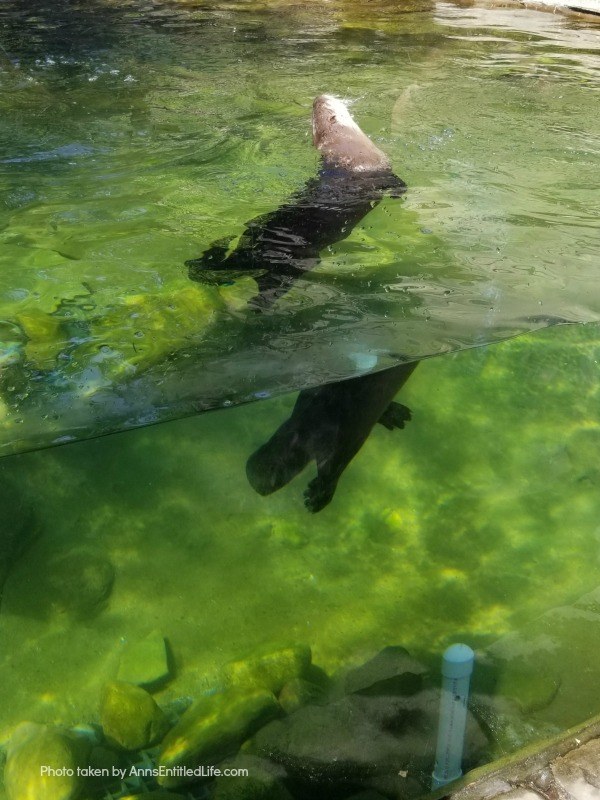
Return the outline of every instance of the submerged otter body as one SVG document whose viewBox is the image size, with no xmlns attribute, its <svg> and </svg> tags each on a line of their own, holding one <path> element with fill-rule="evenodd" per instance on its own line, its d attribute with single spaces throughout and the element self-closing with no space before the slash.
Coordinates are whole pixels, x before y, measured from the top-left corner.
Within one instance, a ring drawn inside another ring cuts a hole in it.
<svg viewBox="0 0 600 800">
<path fill-rule="evenodd" d="M 316 462 L 317 476 L 310 482 L 304 495 L 306 507 L 313 512 L 320 511 L 332 500 L 339 479 L 346 467 L 360 449 L 377 421 L 390 430 L 403 427 L 410 418 L 410 409 L 392 400 L 417 366 L 416 362 L 312 389 L 301 391 L 289 419 L 283 423 L 270 440 L 256 451 L 248 460 L 246 470 L 250 484 L 260 495 L 267 495 L 283 487 L 305 468 L 312 459 Z"/>
<path fill-rule="evenodd" d="M 311 179 L 291 200 L 272 212 L 248 222 L 237 246 L 232 252 L 228 252 L 229 239 L 216 242 L 199 258 L 186 262 L 191 280 L 218 284 L 231 283 L 238 275 L 252 271 L 258 286 L 258 294 L 250 303 L 255 309 L 266 310 L 290 289 L 296 279 L 318 264 L 320 251 L 348 237 L 352 230 L 383 197 L 386 192 L 398 197 L 407 187 L 392 171 L 389 161 L 352 119 L 344 103 L 327 95 L 321 95 L 313 103 L 313 141 L 322 156 L 322 167 L 317 177 Z"/>
<path fill-rule="evenodd" d="M 227 248 L 231 239 L 215 242 L 200 258 L 186 262 L 191 280 L 220 284 L 231 283 L 239 275 L 251 273 L 258 285 L 258 293 L 249 303 L 257 311 L 266 311 L 291 288 L 295 280 L 319 264 L 320 252 L 350 235 L 353 229 L 387 193 L 397 197 L 405 191 L 406 185 L 393 172 L 388 158 L 355 123 L 344 103 L 328 95 L 320 95 L 313 103 L 313 143 L 322 156 L 321 170 L 291 200 L 272 212 L 247 223 L 237 246 L 231 253 Z M 251 485 L 260 495 L 268 495 L 284 486 L 314 459 L 318 474 L 305 491 L 305 506 L 316 513 L 331 501 L 340 477 L 378 421 L 389 429 L 402 428 L 411 416 L 406 407 L 394 402 L 393 398 L 411 374 L 416 364 L 404 364 L 383 371 L 300 392 L 291 416 L 268 441 L 248 459 L 246 472 Z"/>
</svg>

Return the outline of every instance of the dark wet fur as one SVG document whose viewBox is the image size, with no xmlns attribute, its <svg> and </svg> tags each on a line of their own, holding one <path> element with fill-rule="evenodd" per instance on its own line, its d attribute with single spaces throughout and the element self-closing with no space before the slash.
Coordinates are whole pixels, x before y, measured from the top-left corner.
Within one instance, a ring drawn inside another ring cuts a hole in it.
<svg viewBox="0 0 600 800">
<path fill-rule="evenodd" d="M 411 417 L 409 409 L 393 400 L 416 366 L 416 362 L 402 365 L 371 374 L 300 392 L 291 416 L 277 431 L 269 441 L 255 452 L 248 460 L 246 470 L 250 484 L 260 495 L 267 495 L 283 487 L 305 468 L 313 459 L 317 466 L 317 477 L 310 482 L 304 494 L 306 507 L 314 513 L 323 509 L 332 499 L 340 476 L 366 440 L 377 421 L 390 430 L 403 427 Z"/>
<path fill-rule="evenodd" d="M 248 222 L 235 250 L 228 255 L 229 239 L 217 241 L 199 258 L 185 262 L 191 280 L 218 285 L 231 284 L 241 275 L 252 273 L 258 285 L 258 293 L 249 304 L 257 310 L 266 310 L 291 288 L 295 280 L 319 264 L 321 251 L 346 238 L 367 213 L 380 202 L 386 192 L 397 197 L 406 190 L 405 183 L 390 171 L 364 173 L 340 169 L 323 169 L 317 178 L 311 179 L 293 199 L 272 212 Z"/>
</svg>

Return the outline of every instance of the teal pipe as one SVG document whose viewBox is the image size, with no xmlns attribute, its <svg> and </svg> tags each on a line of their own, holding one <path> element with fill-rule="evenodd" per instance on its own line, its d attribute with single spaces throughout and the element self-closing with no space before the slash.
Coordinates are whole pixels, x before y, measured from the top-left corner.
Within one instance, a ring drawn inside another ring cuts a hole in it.
<svg viewBox="0 0 600 800">
<path fill-rule="evenodd" d="M 440 704 L 440 712 L 435 764 L 432 776 L 432 789 L 437 789 L 461 777 L 470 679 L 473 670 L 474 652 L 470 647 L 464 644 L 454 644 L 444 652 L 442 664 L 442 686 Z"/>
</svg>

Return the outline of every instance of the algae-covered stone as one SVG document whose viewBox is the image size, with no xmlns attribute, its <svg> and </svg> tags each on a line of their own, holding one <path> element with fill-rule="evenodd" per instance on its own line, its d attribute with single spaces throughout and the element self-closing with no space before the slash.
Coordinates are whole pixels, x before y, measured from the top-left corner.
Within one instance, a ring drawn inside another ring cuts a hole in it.
<svg viewBox="0 0 600 800">
<path fill-rule="evenodd" d="M 266 689 L 276 694 L 280 692 L 284 685 L 293 679 L 305 676 L 311 664 L 311 651 L 308 646 L 294 645 L 279 650 L 231 662 L 224 667 L 224 679 L 233 686 L 260 689 Z"/>
<path fill-rule="evenodd" d="M 43 589 L 48 600 L 57 612 L 69 614 L 78 619 L 93 617 L 102 610 L 112 590 L 114 579 L 114 566 L 102 553 L 89 550 L 76 550 L 52 559 L 48 564 L 43 583 Z"/>
<path fill-rule="evenodd" d="M 302 787 L 302 795 L 313 791 L 315 795 L 322 793 L 327 786 L 338 785 L 346 790 L 363 785 L 371 777 L 396 774 L 404 765 L 411 748 L 406 741 L 402 742 L 388 731 L 382 729 L 348 698 L 323 706 L 307 705 L 284 719 L 272 722 L 260 730 L 247 746 L 252 754 L 271 759 L 285 768 L 293 781 Z M 418 747 L 422 748 L 421 737 L 416 736 Z M 417 789 L 419 785 L 412 781 L 411 788 Z"/>
<path fill-rule="evenodd" d="M 165 683 L 170 677 L 170 669 L 165 637 L 158 631 L 152 631 L 146 638 L 140 641 L 128 643 L 123 650 L 120 660 L 117 676 L 119 680 L 138 685 L 148 689 L 153 689 Z"/>
<path fill-rule="evenodd" d="M 165 737 L 158 760 L 159 766 L 168 769 L 180 767 L 194 768 L 200 764 L 215 764 L 236 753 L 243 741 L 265 724 L 281 715 L 281 708 L 272 692 L 264 690 L 244 691 L 234 687 L 230 687 L 217 694 L 197 700 L 184 714 L 178 723 Z M 159 778 L 160 784 L 167 787 L 176 786 L 192 778 L 168 774 Z"/>
<path fill-rule="evenodd" d="M 500 674 L 496 689 L 496 694 L 514 699 L 524 713 L 531 713 L 545 708 L 552 702 L 560 687 L 560 677 L 545 665 L 539 663 L 534 666 L 521 659 L 517 659 L 500 665 Z"/>
<path fill-rule="evenodd" d="M 377 791 L 399 799 L 417 796 L 429 788 L 435 753 L 436 736 L 439 719 L 440 691 L 425 690 L 413 696 L 377 696 L 349 695 L 325 705 L 307 705 L 290 715 L 265 725 L 244 747 L 245 752 L 269 759 L 285 768 L 293 787 L 301 797 L 326 797 L 334 784 L 340 795 L 361 789 Z M 487 741 L 475 719 L 468 713 L 465 739 L 464 764 L 467 769 L 479 763 L 486 755 Z"/>
<path fill-rule="evenodd" d="M 381 650 L 378 654 L 361 666 L 352 670 L 346 675 L 345 684 L 345 692 L 369 695 L 410 695 L 422 689 L 422 681 L 426 668 L 411 656 L 405 648 L 398 646 L 390 646 Z"/>
<path fill-rule="evenodd" d="M 150 746 L 160 741 L 170 727 L 165 715 L 150 695 L 140 687 L 120 681 L 114 681 L 105 686 L 101 706 L 101 724 L 107 740 L 127 750 L 139 750 Z"/>
<path fill-rule="evenodd" d="M 82 787 L 82 779 L 78 775 L 78 768 L 83 767 L 90 747 L 85 741 L 57 728 L 28 722 L 24 722 L 15 729 L 8 746 L 4 777 L 5 788 L 9 800 L 72 800 L 77 797 Z"/>
<path fill-rule="evenodd" d="M 239 755 L 234 759 L 229 760 L 220 764 L 220 769 L 237 770 L 246 769 L 248 774 L 220 776 L 216 778 L 210 800 L 294 800 L 283 782 L 287 774 L 283 768 L 264 759 L 248 755 Z"/>
<path fill-rule="evenodd" d="M 301 678 L 295 678 L 286 683 L 283 687 L 278 697 L 278 701 L 284 710 L 288 714 L 309 703 L 319 702 L 323 700 L 325 694 L 323 689 L 313 683 Z"/>
</svg>

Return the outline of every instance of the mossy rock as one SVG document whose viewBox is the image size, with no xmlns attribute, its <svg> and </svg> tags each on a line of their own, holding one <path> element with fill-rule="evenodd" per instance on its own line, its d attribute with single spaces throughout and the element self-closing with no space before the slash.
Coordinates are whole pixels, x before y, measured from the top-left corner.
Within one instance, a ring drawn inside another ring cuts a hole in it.
<svg viewBox="0 0 600 800">
<path fill-rule="evenodd" d="M 253 689 L 265 689 L 277 694 L 281 691 L 285 684 L 296 678 L 303 678 L 310 668 L 312 655 L 309 647 L 302 645 L 294 645 L 279 650 L 262 654 L 254 655 L 246 659 L 232 661 L 224 667 L 224 676 L 225 682 L 234 687 Z"/>
<path fill-rule="evenodd" d="M 135 642 L 127 643 L 121 656 L 117 677 L 119 680 L 138 685 L 149 690 L 153 690 L 165 684 L 171 676 L 168 651 L 165 638 L 159 631 L 152 631 L 145 639 Z"/>
<path fill-rule="evenodd" d="M 167 732 L 169 723 L 165 715 L 150 695 L 140 687 L 120 681 L 113 681 L 104 688 L 101 706 L 101 724 L 108 742 L 130 751 L 143 749 L 159 742 Z"/>
<path fill-rule="evenodd" d="M 398 646 L 390 646 L 385 648 L 364 664 L 347 673 L 344 684 L 347 693 L 375 696 L 380 695 L 412 695 L 421 689 L 426 668 L 415 659 L 411 657 L 405 648 Z"/>
<path fill-rule="evenodd" d="M 278 701 L 286 713 L 292 713 L 301 707 L 309 703 L 317 703 L 324 700 L 325 693 L 323 689 L 319 686 L 302 678 L 295 678 L 286 683 L 279 694 Z"/>
<path fill-rule="evenodd" d="M 251 691 L 230 687 L 217 694 L 197 700 L 184 714 L 178 723 L 165 737 L 158 760 L 159 766 L 167 768 L 182 767 L 194 768 L 200 764 L 216 764 L 237 752 L 243 742 L 268 722 L 281 715 L 282 710 L 273 693 L 265 690 Z M 191 778 L 167 775 L 159 778 L 159 783 L 166 787 L 178 786 Z"/>
<path fill-rule="evenodd" d="M 560 687 L 560 677 L 544 664 L 539 664 L 535 667 L 520 659 L 515 659 L 514 661 L 502 663 L 500 667 L 500 673 L 496 689 L 496 693 L 502 696 L 513 699 L 518 705 L 521 711 L 526 714 L 542 710 L 552 703 Z"/>
<path fill-rule="evenodd" d="M 4 773 L 4 782 L 8 800 L 73 800 L 79 795 L 82 788 L 82 779 L 77 774 L 78 767 L 84 767 L 90 745 L 84 740 L 76 737 L 58 728 L 25 721 L 15 729 L 8 745 L 6 763 Z M 66 771 L 64 775 L 41 774 L 42 765 L 57 771 Z"/>
</svg>

